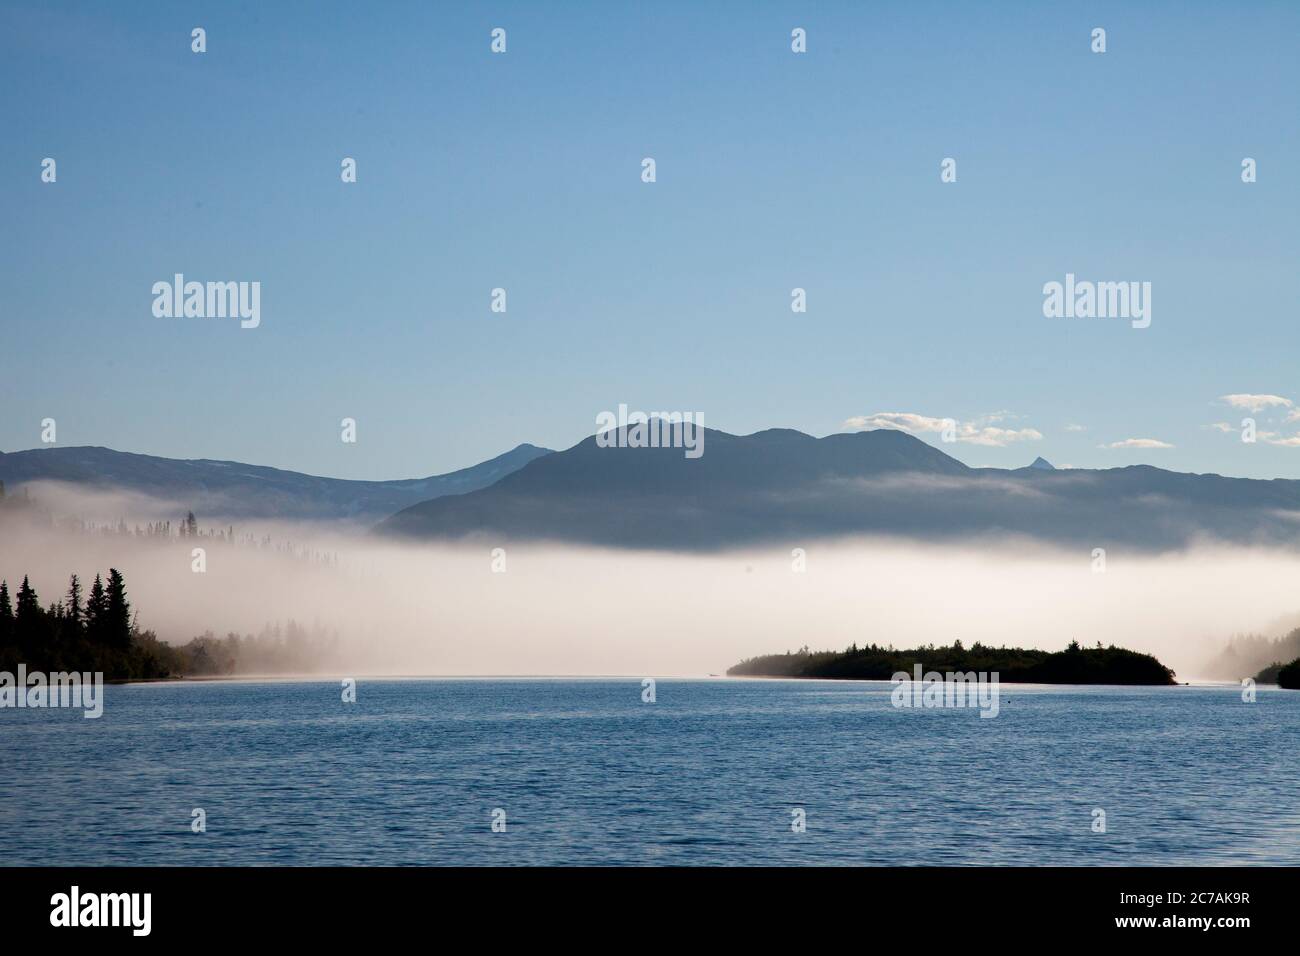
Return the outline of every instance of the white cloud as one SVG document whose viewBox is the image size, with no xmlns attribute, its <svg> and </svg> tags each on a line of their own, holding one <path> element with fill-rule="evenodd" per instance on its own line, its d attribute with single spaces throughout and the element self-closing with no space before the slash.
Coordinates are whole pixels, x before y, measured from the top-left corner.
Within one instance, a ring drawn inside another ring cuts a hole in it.
<svg viewBox="0 0 1300 956">
<path fill-rule="evenodd" d="M 853 430 L 885 428 L 905 431 L 913 434 L 942 433 L 950 424 L 958 441 L 989 447 L 1004 447 L 1014 442 L 1041 440 L 1043 435 L 1034 428 L 1010 429 L 995 426 L 991 423 L 1002 421 L 1012 416 L 1006 410 L 985 414 L 971 421 L 961 422 L 951 419 L 935 418 L 914 413 L 892 412 L 883 412 L 849 418 L 843 424 L 844 428 Z"/>
<path fill-rule="evenodd" d="M 959 427 L 958 440 L 986 446 L 1003 447 L 1013 442 L 1020 441 L 1035 441 L 1040 440 L 1044 437 L 1040 432 L 1032 428 L 1016 429 L 1016 430 L 991 427 L 977 428 L 969 424 L 964 424 Z"/>
<path fill-rule="evenodd" d="M 843 427 L 853 429 L 878 428 L 894 428 L 911 432 L 931 432 L 942 431 L 945 423 L 944 419 L 933 418 L 911 413 L 886 412 L 865 416 L 857 416 L 849 418 L 843 423 Z"/>
<path fill-rule="evenodd" d="M 1081 432 L 1087 430 L 1087 426 L 1079 424 L 1067 424 L 1065 427 L 1065 431 L 1070 432 Z"/>
<path fill-rule="evenodd" d="M 1278 433 L 1270 432 L 1262 432 L 1257 434 L 1257 437 L 1262 438 L 1266 443 L 1278 446 L 1291 447 L 1300 447 L 1300 435 L 1293 436 L 1288 438 L 1281 438 Z"/>
<path fill-rule="evenodd" d="M 1115 449 L 1126 448 L 1159 449 L 1168 449 L 1176 446 L 1159 440 L 1147 438 L 1131 438 L 1125 440 L 1113 442 L 1107 445 L 1103 445 L 1099 447 Z"/>
<path fill-rule="evenodd" d="M 1266 409 L 1276 407 L 1293 408 L 1293 401 L 1277 395 L 1262 394 L 1238 393 L 1221 396 L 1220 400 L 1233 407 L 1257 413 Z"/>
</svg>

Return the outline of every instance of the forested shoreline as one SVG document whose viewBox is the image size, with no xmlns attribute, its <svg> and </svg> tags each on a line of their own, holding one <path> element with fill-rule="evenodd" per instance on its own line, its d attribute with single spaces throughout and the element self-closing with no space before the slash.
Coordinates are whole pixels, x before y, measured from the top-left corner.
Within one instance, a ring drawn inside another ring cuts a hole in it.
<svg viewBox="0 0 1300 956">
<path fill-rule="evenodd" d="M 1175 685 L 1174 672 L 1152 656 L 1112 646 L 1081 647 L 1076 640 L 1061 652 L 1005 647 L 994 648 L 976 642 L 967 649 L 959 640 L 948 646 L 930 646 L 906 650 L 876 645 L 853 646 L 842 652 L 811 652 L 806 646 L 797 652 L 750 658 L 728 669 L 727 676 L 782 677 L 830 679 L 889 680 L 898 672 L 911 673 L 917 663 L 926 671 L 998 673 L 1000 682 L 1022 683 L 1149 685 Z"/>
<path fill-rule="evenodd" d="M 1274 663 L 1263 669 L 1256 675 L 1255 680 L 1259 683 L 1275 683 L 1285 689 L 1300 689 L 1300 657 L 1287 663 Z"/>
<path fill-rule="evenodd" d="M 307 673 L 337 662 L 338 638 L 318 627 L 309 630 L 290 620 L 284 628 L 269 624 L 258 636 L 232 633 L 220 639 L 210 631 L 177 646 L 160 639 L 154 631 L 140 628 L 129 601 L 124 575 L 110 567 L 106 580 L 98 573 L 87 592 L 79 575 L 71 574 L 66 592 L 60 599 L 44 606 L 26 575 L 12 596 L 7 581 L 0 581 L 0 671 L 15 673 L 20 663 L 30 672 L 101 672 L 107 680 L 138 680 L 262 673 Z"/>
</svg>

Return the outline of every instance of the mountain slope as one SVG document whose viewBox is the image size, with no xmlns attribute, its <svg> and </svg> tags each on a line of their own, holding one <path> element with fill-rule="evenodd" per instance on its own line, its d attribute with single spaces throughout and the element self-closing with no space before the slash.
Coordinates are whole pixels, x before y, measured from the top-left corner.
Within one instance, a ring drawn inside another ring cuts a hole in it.
<svg viewBox="0 0 1300 956">
<path fill-rule="evenodd" d="M 318 477 L 278 469 L 227 461 L 171 459 L 116 451 L 98 446 L 56 447 L 0 454 L 0 479 L 11 494 L 25 483 L 45 481 L 64 482 L 88 488 L 141 494 L 189 508 L 208 518 L 250 518 L 326 519 L 349 518 L 373 521 L 413 504 L 445 495 L 457 495 L 483 488 L 538 458 L 550 454 L 550 450 L 523 443 L 508 452 L 487 461 L 444 475 L 393 481 L 359 481 Z"/>
<path fill-rule="evenodd" d="M 873 533 L 924 539 L 1018 535 L 1086 549 L 1120 544 L 1143 549 L 1176 548 L 1201 538 L 1300 546 L 1300 482 L 1248 480 L 1170 472 L 1143 465 L 1104 471 L 970 468 L 905 432 L 880 430 L 816 438 L 791 430 L 771 430 L 740 437 L 707 429 L 702 458 L 686 459 L 681 448 L 598 447 L 594 438 L 531 463 L 489 487 L 469 494 L 424 502 L 397 513 L 376 527 L 380 534 L 422 539 L 477 537 L 496 543 L 518 540 L 553 540 L 627 547 L 713 549 L 770 541 L 796 546 L 812 538 Z"/>
</svg>

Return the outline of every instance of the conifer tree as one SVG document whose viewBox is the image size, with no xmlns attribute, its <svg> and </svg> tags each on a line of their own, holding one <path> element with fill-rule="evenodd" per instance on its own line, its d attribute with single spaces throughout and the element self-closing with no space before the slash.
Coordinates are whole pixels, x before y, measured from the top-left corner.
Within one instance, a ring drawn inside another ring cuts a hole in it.
<svg viewBox="0 0 1300 956">
<path fill-rule="evenodd" d="M 35 622 L 39 619 L 41 612 L 38 595 L 30 585 L 27 575 L 23 577 L 23 581 L 17 593 L 17 603 L 15 619 L 20 631 L 27 627 L 34 627 Z"/>
<path fill-rule="evenodd" d="M 10 646 L 13 642 L 14 636 L 14 613 L 6 581 L 0 580 L 0 647 Z"/>
<path fill-rule="evenodd" d="M 84 625 L 84 610 L 82 602 L 82 587 L 78 575 L 74 573 L 70 578 L 70 582 L 65 603 L 65 613 L 67 625 L 74 636 L 78 635 Z"/>
<path fill-rule="evenodd" d="M 87 637 L 92 643 L 101 644 L 105 642 L 104 635 L 108 612 L 108 603 L 101 577 L 97 572 L 91 589 L 86 608 Z"/>
<path fill-rule="evenodd" d="M 106 588 L 107 610 L 104 635 L 106 643 L 115 648 L 124 649 L 130 645 L 130 610 L 122 574 L 116 568 L 110 568 L 108 583 Z"/>
<path fill-rule="evenodd" d="M 22 659 L 26 661 L 30 667 L 38 668 L 44 665 L 42 658 L 47 649 L 44 645 L 45 618 L 36 593 L 30 584 L 28 579 L 25 575 L 17 594 L 15 621 L 15 642 Z"/>
</svg>

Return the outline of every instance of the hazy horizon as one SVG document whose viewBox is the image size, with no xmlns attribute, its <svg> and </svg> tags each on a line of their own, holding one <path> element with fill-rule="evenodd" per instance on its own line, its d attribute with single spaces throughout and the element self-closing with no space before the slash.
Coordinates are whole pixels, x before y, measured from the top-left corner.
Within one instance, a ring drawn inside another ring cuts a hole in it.
<svg viewBox="0 0 1300 956">
<path fill-rule="evenodd" d="M 487 543 L 415 544 L 379 539 L 326 522 L 242 521 L 235 531 L 338 560 L 325 565 L 278 552 L 203 538 L 164 540 L 33 527 L 23 517 L 0 518 L 0 575 L 14 588 L 28 574 L 44 605 L 61 598 L 71 572 L 87 580 L 111 566 L 122 569 L 142 627 L 177 645 L 205 632 L 256 634 L 269 624 L 293 621 L 335 632 L 355 673 L 380 675 L 697 676 L 720 673 L 745 658 L 803 648 L 834 651 L 871 642 L 903 648 L 960 641 L 1059 650 L 1069 642 L 1112 644 L 1154 654 L 1188 680 L 1236 634 L 1265 632 L 1300 612 L 1291 584 L 1300 574 L 1300 552 L 1207 544 L 1153 555 L 1111 555 L 1103 573 L 1095 573 L 1090 554 L 1022 540 L 929 544 L 884 537 L 793 542 L 790 547 L 737 548 L 701 554 L 542 544 L 510 544 L 499 557 Z M 130 526 L 176 515 L 177 502 L 64 488 L 55 503 L 60 514 Z M 191 547 L 206 547 L 206 572 L 191 571 Z M 795 572 L 792 547 L 803 547 L 803 571 Z"/>
</svg>

